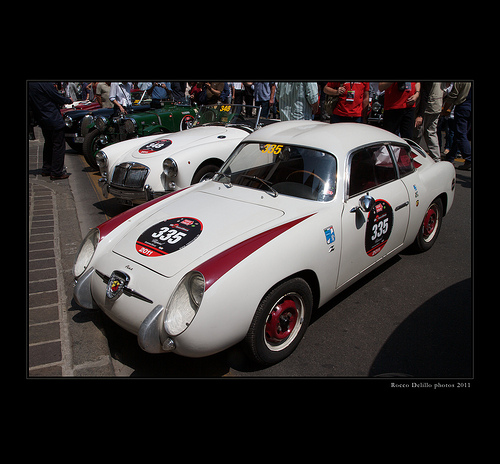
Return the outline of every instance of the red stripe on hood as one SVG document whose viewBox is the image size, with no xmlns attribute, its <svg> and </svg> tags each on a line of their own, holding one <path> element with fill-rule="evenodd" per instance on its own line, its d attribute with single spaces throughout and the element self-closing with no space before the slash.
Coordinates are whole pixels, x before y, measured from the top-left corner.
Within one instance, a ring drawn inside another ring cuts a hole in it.
<svg viewBox="0 0 500 464">
<path fill-rule="evenodd" d="M 309 215 L 276 227 L 257 235 L 238 244 L 224 251 L 208 260 L 194 269 L 202 273 L 205 278 L 205 292 L 221 277 L 240 262 L 270 241 L 316 213 Z"/>
<path fill-rule="evenodd" d="M 124 222 L 145 209 L 178 193 L 186 189 L 182 189 L 157 198 L 132 208 L 120 214 L 97 226 L 100 232 L 100 236 L 99 241 L 100 241 L 109 233 Z"/>
</svg>

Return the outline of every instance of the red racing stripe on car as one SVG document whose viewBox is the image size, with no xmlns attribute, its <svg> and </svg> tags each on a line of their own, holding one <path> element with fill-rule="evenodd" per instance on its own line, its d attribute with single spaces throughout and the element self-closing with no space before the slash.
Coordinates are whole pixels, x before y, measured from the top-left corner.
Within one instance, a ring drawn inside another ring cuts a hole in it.
<svg viewBox="0 0 500 464">
<path fill-rule="evenodd" d="M 259 234 L 236 245 L 211 258 L 193 270 L 201 272 L 205 278 L 205 291 L 227 272 L 251 254 L 272 240 L 288 230 L 317 213 L 314 213 L 292 221 Z"/>
<path fill-rule="evenodd" d="M 100 236 L 99 241 L 100 241 L 109 233 L 124 222 L 145 209 L 178 193 L 186 189 L 179 190 L 142 204 L 128 210 L 120 214 L 97 226 L 100 232 Z"/>
</svg>

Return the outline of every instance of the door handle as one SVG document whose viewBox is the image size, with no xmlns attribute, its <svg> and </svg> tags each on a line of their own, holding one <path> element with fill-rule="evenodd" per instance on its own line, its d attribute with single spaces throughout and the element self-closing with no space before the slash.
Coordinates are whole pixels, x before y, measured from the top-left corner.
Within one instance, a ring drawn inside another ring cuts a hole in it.
<svg viewBox="0 0 500 464">
<path fill-rule="evenodd" d="M 400 205 L 395 208 L 395 211 L 397 211 L 409 205 L 409 201 L 406 201 L 406 202 Z"/>
</svg>

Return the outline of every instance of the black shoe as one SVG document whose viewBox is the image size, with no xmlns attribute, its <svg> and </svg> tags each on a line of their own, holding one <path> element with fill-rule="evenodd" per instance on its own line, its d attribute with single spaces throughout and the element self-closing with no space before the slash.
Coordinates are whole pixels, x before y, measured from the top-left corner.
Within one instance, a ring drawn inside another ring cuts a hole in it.
<svg viewBox="0 0 500 464">
<path fill-rule="evenodd" d="M 69 178 L 70 174 L 66 173 L 64 173 L 59 176 L 52 176 L 51 174 L 50 179 L 53 180 L 58 180 L 65 179 Z"/>
<path fill-rule="evenodd" d="M 471 162 L 466 160 L 463 165 L 458 166 L 456 169 L 458 170 L 467 171 L 471 171 Z"/>
</svg>

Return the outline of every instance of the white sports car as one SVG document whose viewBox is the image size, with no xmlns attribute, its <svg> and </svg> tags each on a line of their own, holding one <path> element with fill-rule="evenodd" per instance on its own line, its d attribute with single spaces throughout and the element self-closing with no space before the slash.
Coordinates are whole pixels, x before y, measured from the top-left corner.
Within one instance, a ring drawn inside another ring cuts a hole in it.
<svg viewBox="0 0 500 464">
<path fill-rule="evenodd" d="M 304 335 L 313 311 L 392 256 L 411 245 L 421 252 L 429 249 L 437 239 L 444 216 L 450 209 L 454 199 L 455 171 L 451 164 L 431 158 L 417 145 L 376 127 L 350 123 L 330 124 L 308 121 L 289 121 L 267 126 L 246 137 L 238 146 L 214 178 L 136 207 L 92 229 L 82 243 L 75 264 L 75 300 L 85 308 L 100 308 L 116 323 L 138 336 L 139 345 L 149 353 L 174 352 L 191 358 L 211 355 L 242 341 L 248 354 L 258 363 L 269 364 L 279 362 L 291 353 Z"/>
<path fill-rule="evenodd" d="M 96 160 L 102 176 L 99 181 L 105 198 L 109 192 L 123 203 L 130 204 L 135 201 L 143 202 L 212 177 L 218 170 L 241 140 L 265 123 L 271 122 L 260 120 L 261 108 L 244 105 L 218 104 L 220 105 L 202 106 L 197 114 L 192 129 L 176 133 L 156 135 L 133 139 L 106 147 L 97 153 Z M 247 118 L 241 112 L 250 108 L 255 112 L 255 117 Z"/>
</svg>

